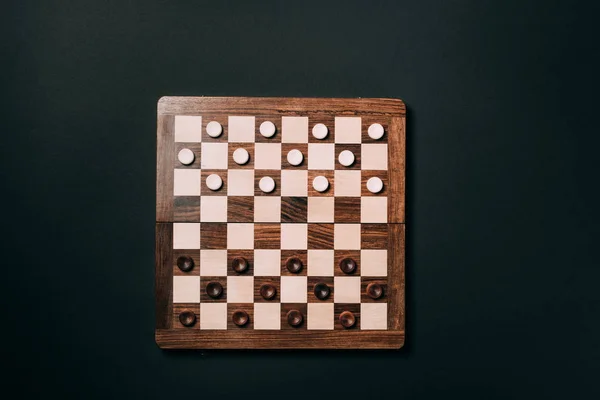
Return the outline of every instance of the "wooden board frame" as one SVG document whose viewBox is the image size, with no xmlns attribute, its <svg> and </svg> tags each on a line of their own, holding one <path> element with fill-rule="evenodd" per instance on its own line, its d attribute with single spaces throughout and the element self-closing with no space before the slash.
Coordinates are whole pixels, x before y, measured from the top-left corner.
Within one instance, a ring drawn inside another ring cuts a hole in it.
<svg viewBox="0 0 600 400">
<path fill-rule="evenodd" d="M 241 97 L 163 97 L 158 101 L 157 124 L 157 185 L 155 275 L 155 304 L 156 320 L 155 339 L 160 348 L 171 349 L 327 349 L 396 349 L 403 346 L 405 338 L 405 175 L 406 107 L 400 99 L 370 98 L 263 98 Z M 173 187 L 174 144 L 173 135 L 174 115 L 200 115 L 204 113 L 238 115 L 306 116 L 328 114 L 335 116 L 380 116 L 388 119 L 388 183 L 388 330 L 334 330 L 328 331 L 294 330 L 230 330 L 218 331 L 194 329 L 172 329 L 173 313 L 172 291 L 173 273 L 172 265 Z"/>
</svg>

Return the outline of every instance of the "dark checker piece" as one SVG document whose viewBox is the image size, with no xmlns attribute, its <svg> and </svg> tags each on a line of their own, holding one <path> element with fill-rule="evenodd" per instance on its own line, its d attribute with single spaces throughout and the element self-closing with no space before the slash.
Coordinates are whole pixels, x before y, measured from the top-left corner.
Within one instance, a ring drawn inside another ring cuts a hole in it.
<svg viewBox="0 0 600 400">
<path fill-rule="evenodd" d="M 188 272 L 192 270 L 194 266 L 194 262 L 192 258 L 188 256 L 179 256 L 177 260 L 177 265 L 180 270 L 184 272 Z"/>
<path fill-rule="evenodd" d="M 194 325 L 196 321 L 196 316 L 194 312 L 190 311 L 185 311 L 179 314 L 179 322 L 180 320 L 181 324 L 187 327 L 190 327 Z"/>
<path fill-rule="evenodd" d="M 367 295 L 373 299 L 379 299 L 383 294 L 383 288 L 380 284 L 374 283 L 370 283 L 367 287 L 366 289 Z"/>
<path fill-rule="evenodd" d="M 349 311 L 345 311 L 340 314 L 339 318 L 341 325 L 345 328 L 350 328 L 355 325 L 356 319 L 353 313 Z"/>
<path fill-rule="evenodd" d="M 317 298 L 321 300 L 325 300 L 330 294 L 330 289 L 328 285 L 324 283 L 317 283 L 314 288 L 314 293 Z"/>
<path fill-rule="evenodd" d="M 248 261 L 244 258 L 242 257 L 237 257 L 233 259 L 232 263 L 232 267 L 234 271 L 238 273 L 242 273 L 246 271 L 248 269 L 249 265 Z"/>
<path fill-rule="evenodd" d="M 288 270 L 292 273 L 298 273 L 302 270 L 303 266 L 302 262 L 299 258 L 295 257 L 290 257 L 286 262 L 286 266 Z"/>
<path fill-rule="evenodd" d="M 298 327 L 302 324 L 303 320 L 303 316 L 301 312 L 298 310 L 293 309 L 295 310 L 290 310 L 287 314 L 287 320 L 289 325 L 293 327 Z"/>
<path fill-rule="evenodd" d="M 216 299 L 220 297 L 223 292 L 223 288 L 221 284 L 218 282 L 209 282 L 206 287 L 206 292 L 209 297 Z"/>
<path fill-rule="evenodd" d="M 351 258 L 344 258 L 339 262 L 339 266 L 342 272 L 346 273 L 344 274 L 349 274 L 353 273 L 356 269 L 357 265 L 355 261 Z"/>
<path fill-rule="evenodd" d="M 244 311 L 237 311 L 233 313 L 232 318 L 233 323 L 238 326 L 243 326 L 247 324 L 249 320 L 249 318 L 248 314 Z"/>
<path fill-rule="evenodd" d="M 260 293 L 263 298 L 267 300 L 269 300 L 275 297 L 276 293 L 276 289 L 274 285 L 268 284 L 263 284 L 260 289 Z"/>
</svg>

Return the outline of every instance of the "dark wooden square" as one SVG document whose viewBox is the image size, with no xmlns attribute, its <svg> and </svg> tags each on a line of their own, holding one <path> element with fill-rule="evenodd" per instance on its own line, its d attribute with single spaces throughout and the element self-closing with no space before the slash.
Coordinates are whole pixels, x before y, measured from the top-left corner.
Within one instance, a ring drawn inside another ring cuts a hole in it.
<svg viewBox="0 0 600 400">
<path fill-rule="evenodd" d="M 174 276 L 198 276 L 200 273 L 200 250 L 196 249 L 172 249 L 172 268 Z M 189 272 L 185 272 L 180 269 L 177 265 L 177 261 L 179 257 L 188 257 L 192 258 L 194 266 Z"/>
<path fill-rule="evenodd" d="M 334 250 L 334 263 L 335 261 L 334 270 L 334 276 L 360 276 L 361 268 L 360 250 Z M 356 262 L 356 267 L 355 271 L 349 274 L 344 273 L 340 267 L 340 262 L 345 259 L 350 258 Z"/>
<path fill-rule="evenodd" d="M 387 277 L 361 277 L 361 303 L 385 303 L 389 300 L 387 294 L 388 290 Z M 383 295 L 378 299 L 373 299 L 367 295 L 366 288 L 370 283 L 375 283 L 381 285 L 383 289 Z"/>
<path fill-rule="evenodd" d="M 307 222 L 308 211 L 307 208 L 307 197 L 281 197 L 281 223 L 292 222 Z"/>
<path fill-rule="evenodd" d="M 334 187 L 335 183 L 334 174 L 334 170 L 308 170 L 308 176 L 307 189 L 309 197 L 330 197 L 334 196 Z M 329 185 L 328 189 L 323 192 L 319 192 L 314 189 L 313 184 L 313 180 L 318 176 L 323 176 L 328 179 Z"/>
<path fill-rule="evenodd" d="M 388 224 L 377 223 L 373 224 L 365 224 L 367 223 L 361 225 L 361 249 L 388 249 Z"/>
<path fill-rule="evenodd" d="M 309 303 L 334 303 L 334 277 L 318 277 L 308 276 L 307 295 L 307 299 Z M 324 283 L 330 288 L 330 293 L 328 297 L 323 300 L 316 297 L 314 291 L 315 285 L 320 283 Z"/>
<path fill-rule="evenodd" d="M 200 315 L 200 307 L 199 303 L 173 303 L 172 324 L 172 329 L 199 329 Z M 180 321 L 180 314 L 186 312 L 190 312 L 194 313 L 196 319 L 193 325 L 189 326 L 184 326 Z"/>
<path fill-rule="evenodd" d="M 252 330 L 254 327 L 254 308 L 253 303 L 227 303 L 227 330 Z M 248 321 L 245 325 L 241 326 L 236 325 L 233 321 L 233 314 L 238 311 L 242 311 L 247 313 L 248 317 Z"/>
<path fill-rule="evenodd" d="M 376 115 L 366 115 L 361 117 L 361 125 L 362 143 L 387 143 L 389 135 L 389 127 L 390 121 L 388 117 L 384 117 Z M 382 138 L 376 140 L 369 137 L 368 130 L 369 126 L 374 123 L 378 123 L 382 125 L 384 129 L 384 134 Z"/>
<path fill-rule="evenodd" d="M 308 242 L 308 249 L 333 249 L 334 239 L 334 224 L 326 223 L 312 223 L 308 225 L 308 232 L 307 236 Z"/>
<path fill-rule="evenodd" d="M 254 275 L 254 250 L 249 250 L 237 249 L 233 250 L 229 249 L 227 252 L 227 276 L 250 276 Z M 239 273 L 235 271 L 232 266 L 235 258 L 244 258 L 248 263 L 248 267 L 246 271 Z"/>
<path fill-rule="evenodd" d="M 227 301 L 227 277 L 221 276 L 200 276 L 200 303 L 223 303 Z M 216 298 L 217 299 L 210 297 L 207 293 L 207 285 L 212 282 L 217 282 L 221 284 L 223 288 L 223 291 L 220 297 Z"/>
<path fill-rule="evenodd" d="M 335 143 L 335 131 L 334 133 L 335 125 L 335 115 L 323 113 L 318 113 L 309 116 L 309 143 Z M 323 123 L 328 129 L 328 135 L 323 139 L 319 139 L 315 138 L 312 134 L 312 130 L 314 126 L 319 123 Z"/>
<path fill-rule="evenodd" d="M 281 196 L 281 170 L 260 170 L 256 169 L 258 170 L 254 170 L 255 188 L 255 196 Z M 260 180 L 266 176 L 272 177 L 275 182 L 275 187 L 273 191 L 268 193 L 263 192 L 260 188 L 259 185 Z"/>
<path fill-rule="evenodd" d="M 254 276 L 254 303 L 280 303 L 280 282 L 281 278 L 278 276 Z M 276 293 L 273 298 L 268 300 L 262 297 L 260 293 L 261 286 L 262 286 L 267 284 L 273 285 L 276 289 Z"/>
<path fill-rule="evenodd" d="M 254 196 L 227 196 L 227 221 L 231 223 L 234 222 L 242 223 L 245 222 L 254 222 Z"/>
<path fill-rule="evenodd" d="M 227 196 L 227 181 L 228 179 L 227 174 L 227 170 L 201 170 L 201 183 L 200 181 L 201 189 L 201 196 Z M 221 177 L 223 183 L 221 187 L 217 190 L 212 190 L 207 187 L 206 182 L 207 176 L 215 174 Z"/>
<path fill-rule="evenodd" d="M 343 170 L 347 169 L 354 170 L 361 170 L 361 144 L 335 144 L 335 170 Z M 353 164 L 349 166 L 344 166 L 339 163 L 339 157 L 340 153 L 345 150 L 349 150 L 354 154 L 355 160 Z"/>
<path fill-rule="evenodd" d="M 281 276 L 307 276 L 307 250 L 281 250 Z M 287 261 L 291 258 L 298 258 L 302 263 L 302 269 L 298 273 L 294 273 L 290 272 L 286 265 Z"/>
<path fill-rule="evenodd" d="M 307 303 L 281 303 L 281 329 L 285 331 L 286 330 L 307 330 Z M 303 316 L 303 321 L 300 326 L 296 327 L 289 325 L 287 318 L 287 313 L 292 310 L 297 310 L 301 312 Z"/>
<path fill-rule="evenodd" d="M 255 142 L 260 143 L 281 143 L 281 116 L 276 116 L 271 114 L 265 115 L 260 115 L 256 114 L 255 117 Z M 268 138 L 264 137 L 260 132 L 260 125 L 266 121 L 271 121 L 275 125 L 276 129 L 275 133 L 272 137 Z"/>
<path fill-rule="evenodd" d="M 361 197 L 334 197 L 334 223 L 360 223 L 361 219 Z"/>
<path fill-rule="evenodd" d="M 213 143 L 224 143 L 228 142 L 228 113 L 202 113 L 202 142 Z M 206 129 L 207 124 L 211 122 L 211 121 L 215 121 L 220 123 L 222 127 L 222 131 L 221 135 L 215 138 L 212 137 L 207 134 Z"/>
<path fill-rule="evenodd" d="M 173 222 L 200 222 L 200 196 L 174 196 L 173 213 Z"/>
<path fill-rule="evenodd" d="M 201 249 L 227 249 L 227 223 L 210 223 L 206 222 L 200 224 L 201 237 L 200 244 Z"/>
<path fill-rule="evenodd" d="M 281 240 L 281 224 L 277 223 L 254 223 L 254 249 L 279 249 Z"/>
<path fill-rule="evenodd" d="M 308 163 L 308 143 L 282 143 L 281 158 L 281 163 L 282 169 L 302 169 L 306 170 Z M 289 164 L 287 158 L 288 152 L 294 149 L 299 150 L 303 155 L 303 159 L 302 163 L 296 166 Z"/>
<path fill-rule="evenodd" d="M 360 304 L 356 304 L 334 303 L 334 330 L 360 330 Z M 354 325 L 350 328 L 346 328 L 341 325 L 340 320 L 340 314 L 345 311 L 349 311 L 353 313 L 356 321 Z"/>
<path fill-rule="evenodd" d="M 362 170 L 361 173 L 361 196 L 381 196 L 386 197 L 388 194 L 389 183 L 388 180 L 388 172 L 381 170 Z M 378 177 L 382 180 L 383 184 L 382 190 L 378 193 L 374 193 L 370 192 L 367 188 L 367 181 L 372 177 Z"/>
<path fill-rule="evenodd" d="M 228 169 L 254 169 L 254 143 L 239 143 L 229 143 L 228 148 Z M 249 159 L 247 163 L 241 165 L 236 163 L 233 158 L 233 154 L 235 150 L 240 149 L 238 148 L 242 148 L 248 151 L 249 155 Z"/>
<path fill-rule="evenodd" d="M 197 169 L 201 168 L 201 161 L 200 163 L 201 155 L 201 143 L 175 142 L 174 144 L 174 148 L 173 167 L 179 169 Z M 191 150 L 194 154 L 194 160 L 191 164 L 187 165 L 182 164 L 179 160 L 178 155 L 182 149 L 187 149 Z"/>
</svg>

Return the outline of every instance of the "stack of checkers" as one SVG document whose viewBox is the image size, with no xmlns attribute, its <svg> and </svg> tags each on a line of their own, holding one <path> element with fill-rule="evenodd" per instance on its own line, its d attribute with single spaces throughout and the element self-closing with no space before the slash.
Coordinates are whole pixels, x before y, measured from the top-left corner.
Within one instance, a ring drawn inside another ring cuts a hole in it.
<svg viewBox="0 0 600 400">
<path fill-rule="evenodd" d="M 403 218 L 404 152 L 402 123 L 402 143 L 392 149 L 390 130 L 391 116 L 385 113 L 338 114 L 334 111 L 318 115 L 307 108 L 305 113 L 268 112 L 263 105 L 253 112 L 251 108 L 224 110 L 183 107 L 179 105 L 159 120 L 159 148 L 157 217 L 167 213 L 169 249 L 157 248 L 157 275 L 168 265 L 169 277 L 162 273 L 161 278 L 169 281 L 168 321 L 156 327 L 175 332 L 188 330 L 198 332 L 197 343 L 176 344 L 177 339 L 163 347 L 202 347 L 219 340 L 218 331 L 232 332 L 232 339 L 253 332 L 281 333 L 285 338 L 303 331 L 325 332 L 398 331 L 401 325 L 403 341 L 403 224 L 393 224 Z M 394 165 L 392 150 L 398 151 L 401 163 Z M 390 264 L 401 259 L 401 270 Z M 403 172 L 391 180 L 399 168 Z M 271 347 L 266 343 L 254 347 Z"/>
</svg>

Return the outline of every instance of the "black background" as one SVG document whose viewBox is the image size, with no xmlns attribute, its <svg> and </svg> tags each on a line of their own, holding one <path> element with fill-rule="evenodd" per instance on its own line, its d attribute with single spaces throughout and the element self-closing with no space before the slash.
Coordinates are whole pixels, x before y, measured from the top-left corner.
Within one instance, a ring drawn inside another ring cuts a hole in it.
<svg viewBox="0 0 600 400">
<path fill-rule="evenodd" d="M 112 1 L 17 1 L 3 5 L 2 184 L 4 196 L 4 274 L 2 278 L 2 360 L 10 369 L 3 378 L 23 396 L 56 394 L 79 398 L 136 397 L 202 398 L 257 394 L 274 399 L 285 395 L 420 398 L 460 395 L 464 398 L 598 398 L 600 391 L 594 383 L 600 362 L 598 277 L 598 127 L 594 120 L 598 105 L 597 8 L 578 1 L 416 1 L 272 2 Z M 407 341 L 404 349 L 393 352 L 247 352 L 166 352 L 154 345 L 153 282 L 156 102 L 162 95 L 401 97 L 408 105 L 407 232 Z"/>
</svg>

